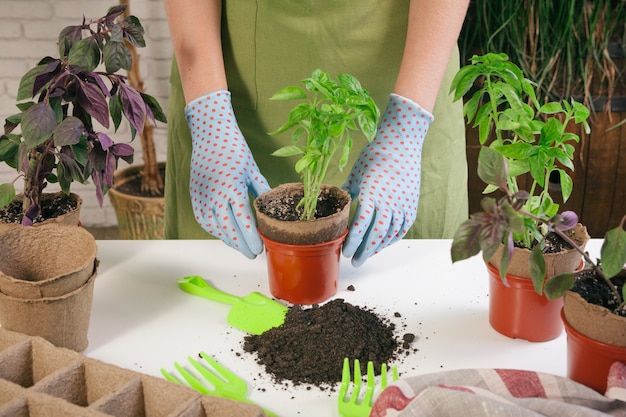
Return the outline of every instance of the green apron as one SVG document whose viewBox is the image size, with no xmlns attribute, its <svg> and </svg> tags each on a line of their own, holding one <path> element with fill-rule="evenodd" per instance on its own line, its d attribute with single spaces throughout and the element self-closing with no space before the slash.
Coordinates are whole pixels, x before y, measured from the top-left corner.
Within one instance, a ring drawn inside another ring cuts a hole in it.
<svg viewBox="0 0 626 417">
<path fill-rule="evenodd" d="M 294 102 L 277 102 L 268 100 L 277 91 L 287 85 L 298 85 L 318 67 L 334 77 L 340 73 L 350 73 L 357 77 L 384 112 L 395 82 L 403 52 L 407 25 L 409 0 L 279 0 L 254 1 L 250 0 L 225 1 L 223 5 L 222 37 L 224 57 L 229 87 L 237 120 L 263 175 L 273 187 L 281 183 L 300 181 L 293 168 L 296 159 L 272 157 L 272 152 L 290 142 L 290 132 L 277 137 L 266 135 L 284 123 Z M 412 238 L 451 238 L 456 228 L 468 216 L 467 181 L 464 123 L 461 102 L 453 103 L 448 92 L 451 80 L 459 67 L 457 51 L 446 71 L 433 114 L 436 119 L 431 125 L 423 147 L 421 189 L 417 218 L 407 237 Z M 211 237 L 195 221 L 190 202 L 189 181 L 191 139 L 184 115 L 185 102 L 176 63 L 173 61 L 169 104 L 165 204 L 165 238 L 198 239 Z M 359 136 L 355 140 L 351 160 L 343 172 L 329 170 L 327 183 L 341 185 L 366 141 Z"/>
</svg>

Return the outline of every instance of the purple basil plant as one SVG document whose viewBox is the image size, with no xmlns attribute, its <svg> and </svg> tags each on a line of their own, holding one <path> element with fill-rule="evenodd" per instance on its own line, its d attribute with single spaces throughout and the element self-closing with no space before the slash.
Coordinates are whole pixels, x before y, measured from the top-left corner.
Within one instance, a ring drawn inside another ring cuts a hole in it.
<svg viewBox="0 0 626 417">
<path fill-rule="evenodd" d="M 129 121 L 132 140 L 142 130 L 146 120 L 166 122 L 165 114 L 156 99 L 135 89 L 127 83 L 127 77 L 117 73 L 121 70 L 130 71 L 132 64 L 132 57 L 126 43 L 144 48 L 143 26 L 135 16 L 121 17 L 126 7 L 122 5 L 110 8 L 104 17 L 87 21 L 84 17 L 82 24 L 63 28 L 58 38 L 59 58 L 45 57 L 21 78 L 17 98 L 19 113 L 6 118 L 4 132 L 0 139 L 0 160 L 17 170 L 19 175 L 12 183 L 0 184 L 0 208 L 8 205 L 16 196 L 14 184 L 19 177 L 24 177 L 23 225 L 31 225 L 41 212 L 41 196 L 48 183 L 58 182 L 62 191 L 69 195 L 71 182 L 87 183 L 90 178 L 95 187 L 98 201 L 102 206 L 103 196 L 112 185 L 114 172 L 120 159 L 132 164 L 134 150 L 128 143 L 116 143 L 105 133 L 97 130 L 108 130 L 111 126 L 117 131 L 124 117 Z M 16 133 L 19 126 L 21 133 Z"/>
</svg>

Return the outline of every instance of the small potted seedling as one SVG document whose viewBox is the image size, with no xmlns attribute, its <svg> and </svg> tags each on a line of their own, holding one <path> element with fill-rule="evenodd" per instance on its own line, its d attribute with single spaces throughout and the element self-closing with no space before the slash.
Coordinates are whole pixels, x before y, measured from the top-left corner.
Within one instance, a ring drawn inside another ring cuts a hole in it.
<svg viewBox="0 0 626 417">
<path fill-rule="evenodd" d="M 470 65 L 462 67 L 451 84 L 456 100 L 471 91 L 471 95 L 464 105 L 466 120 L 478 128 L 481 146 L 478 163 L 478 175 L 486 183 L 485 194 L 495 193 L 496 197 L 484 197 L 481 203 L 483 211 L 473 214 L 458 229 L 454 237 L 451 254 L 453 262 L 465 259 L 481 252 L 490 274 L 490 322 L 496 330 L 508 336 L 535 341 L 549 340 L 562 333 L 562 324 L 559 316 L 562 300 L 549 301 L 543 295 L 544 282 L 552 276 L 578 269 L 582 263 L 581 255 L 567 244 L 563 247 L 562 240 L 547 227 L 544 221 L 557 215 L 559 207 L 552 195 L 549 185 L 551 175 L 559 178 L 562 200 L 566 201 L 572 192 L 573 182 L 568 171 L 573 171 L 574 143 L 579 141 L 579 137 L 567 129 L 569 125 L 581 124 L 589 132 L 587 121 L 589 110 L 578 102 L 556 101 L 541 105 L 537 100 L 533 84 L 505 54 L 489 54 L 473 57 Z M 583 248 L 589 237 L 583 225 L 575 224 L 566 232 Z M 520 182 L 527 180 L 527 191 L 521 192 Z M 519 209 L 529 215 L 521 216 L 513 209 Z"/>
<path fill-rule="evenodd" d="M 72 182 L 86 183 L 90 181 L 94 184 L 98 201 L 102 206 L 103 196 L 112 185 L 113 175 L 120 158 L 131 164 L 134 149 L 127 143 L 116 143 L 100 128 L 117 130 L 124 116 L 130 123 L 131 137 L 142 130 L 147 117 L 165 122 L 165 116 L 158 103 L 153 97 L 139 92 L 127 83 L 127 78 L 117 72 L 131 69 L 132 60 L 126 43 L 144 47 L 143 28 L 135 16 L 119 19 L 126 7 L 117 6 L 109 9 L 106 15 L 97 19 L 83 20 L 81 24 L 65 27 L 58 36 L 59 58 L 45 57 L 22 77 L 17 95 L 19 113 L 6 118 L 4 133 L 0 137 L 0 160 L 18 171 L 16 179 L 10 183 L 0 184 L 0 207 L 13 208 L 18 212 L 11 222 L 29 226 L 46 218 L 44 191 L 49 183 L 58 183 L 61 190 L 57 197 L 69 196 Z M 24 190 L 17 200 L 14 183 L 20 178 L 24 178 Z"/>
<path fill-rule="evenodd" d="M 297 304 L 312 304 L 326 300 L 336 292 L 340 250 L 346 235 L 351 201 L 350 196 L 341 188 L 324 184 L 326 172 L 331 164 L 337 164 L 340 171 L 346 166 L 353 142 L 351 132 L 360 131 L 370 142 L 375 136 L 380 113 L 374 101 L 356 78 L 349 74 L 340 74 L 335 81 L 324 71 L 316 69 L 310 77 L 303 80 L 304 87 L 290 86 L 280 90 L 273 96 L 271 100 L 303 100 L 290 111 L 288 121 L 271 134 L 276 135 L 292 130 L 292 143 L 275 151 L 274 155 L 280 157 L 300 157 L 295 164 L 295 169 L 302 179 L 301 183 L 283 184 L 259 196 L 254 203 L 257 214 L 258 228 L 266 248 L 271 293 L 275 296 Z M 318 266 L 316 259 L 319 255 L 321 262 Z"/>
</svg>

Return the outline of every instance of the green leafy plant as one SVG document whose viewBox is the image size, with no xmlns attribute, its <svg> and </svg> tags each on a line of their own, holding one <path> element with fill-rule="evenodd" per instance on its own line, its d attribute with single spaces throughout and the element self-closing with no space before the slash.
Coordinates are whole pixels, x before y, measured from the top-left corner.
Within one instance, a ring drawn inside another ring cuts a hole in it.
<svg viewBox="0 0 626 417">
<path fill-rule="evenodd" d="M 451 88 L 457 101 L 470 91 L 470 96 L 464 105 L 464 115 L 479 131 L 479 140 L 482 146 L 478 163 L 478 175 L 487 185 L 483 193 L 504 192 L 505 200 L 498 200 L 494 197 L 485 197 L 481 203 L 484 212 L 474 215 L 460 226 L 454 238 L 452 254 L 453 261 L 464 259 L 474 255 L 477 241 L 486 261 L 490 260 L 500 245 L 504 244 L 506 248 L 502 253 L 500 275 L 504 280 L 516 244 L 531 250 L 533 258 L 537 260 L 530 272 L 538 292 L 542 292 L 545 269 L 542 254 L 545 238 L 550 231 L 545 221 L 558 215 L 559 206 L 550 194 L 549 185 L 550 176 L 557 172 L 561 186 L 561 196 L 564 202 L 569 198 L 574 184 L 568 172 L 574 169 L 573 160 L 575 148 L 572 143 L 579 141 L 579 137 L 566 129 L 571 124 L 582 124 L 587 132 L 589 111 L 584 105 L 574 101 L 539 103 L 536 97 L 534 84 L 526 78 L 520 68 L 509 61 L 507 55 L 490 53 L 483 56 L 474 56 L 470 64 L 461 68 L 454 78 Z M 520 194 L 519 181 L 530 176 L 530 190 Z M 505 167 L 495 165 L 499 157 L 505 158 Z M 515 215 L 517 209 L 529 215 Z"/>
<path fill-rule="evenodd" d="M 610 0 L 582 0 L 578 1 L 528 0 L 512 2 L 503 2 L 495 0 L 477 0 L 470 3 L 466 20 L 460 36 L 460 46 L 463 62 L 475 54 L 482 54 L 492 51 L 501 51 L 508 54 L 512 61 L 521 67 L 526 75 L 537 83 L 537 94 L 540 102 L 544 103 L 556 97 L 569 98 L 576 97 L 589 107 L 593 108 L 595 96 L 605 95 L 609 98 L 616 92 L 625 73 L 611 53 L 612 47 L 626 44 L 626 33 L 624 25 L 626 18 L 626 2 Z M 610 100 L 605 104 L 610 108 Z"/>
<path fill-rule="evenodd" d="M 72 181 L 87 183 L 91 177 L 100 206 L 104 195 L 111 186 L 119 158 L 131 163 L 134 149 L 126 143 L 115 143 L 106 133 L 97 131 L 94 121 L 108 130 L 111 121 L 116 132 L 124 116 L 129 121 L 132 138 L 143 129 L 147 119 L 167 121 L 159 104 L 152 96 L 141 93 L 127 83 L 127 78 L 117 72 L 131 69 L 132 58 L 127 45 L 145 46 L 143 26 L 135 16 L 120 18 L 127 6 L 119 5 L 109 9 L 105 16 L 63 29 L 58 36 L 59 58 L 45 57 L 21 78 L 17 97 L 19 113 L 6 119 L 4 133 L 0 138 L 0 159 L 19 172 L 14 182 L 0 185 L 0 208 L 9 204 L 16 196 L 14 184 L 18 178 L 24 178 L 23 225 L 31 225 L 41 211 L 41 196 L 48 183 L 58 182 L 62 191 L 69 195 Z"/>
<path fill-rule="evenodd" d="M 361 131 L 369 142 L 375 137 L 380 112 L 374 101 L 356 78 L 349 74 L 340 74 L 335 82 L 324 70 L 316 69 L 309 78 L 303 79 L 304 88 L 297 86 L 284 87 L 270 99 L 275 100 L 307 100 L 293 107 L 286 123 L 270 134 L 277 135 L 293 129 L 292 143 L 275 151 L 273 155 L 281 157 L 301 156 L 295 165 L 295 170 L 301 177 L 304 187 L 304 196 L 297 206 L 302 209 L 301 220 L 310 220 L 314 218 L 321 185 L 336 152 L 341 150 L 338 166 L 341 171 L 347 163 L 353 141 L 350 131 Z"/>
<path fill-rule="evenodd" d="M 584 250 L 565 232 L 577 224 L 578 216 L 570 210 L 550 217 L 543 216 L 539 217 L 523 209 L 531 194 L 523 190 L 514 192 L 508 187 L 507 174 L 508 168 L 506 158 L 495 150 L 486 147 L 479 151 L 479 177 L 488 184 L 498 188 L 504 195 L 500 199 L 484 198 L 482 202 L 484 211 L 473 214 L 458 230 L 453 240 L 451 254 L 453 262 L 471 257 L 482 251 L 484 260 L 488 262 L 500 241 L 507 240 L 512 243 L 510 231 L 523 228 L 525 218 L 541 223 L 550 231 L 558 235 L 582 255 L 586 262 L 585 269 L 594 269 L 598 276 L 604 279 L 613 292 L 618 305 L 617 310 L 626 311 L 626 288 L 622 287 L 622 292 L 610 281 L 620 273 L 626 263 L 626 214 L 622 219 L 619 226 L 606 232 L 601 249 L 601 259 L 594 262 Z M 545 262 L 541 250 L 534 250 L 530 259 L 530 269 L 536 273 L 532 276 L 535 289 L 541 295 L 544 291 L 547 298 L 556 299 L 574 286 L 577 272 L 566 272 L 555 276 L 545 281 Z"/>
</svg>

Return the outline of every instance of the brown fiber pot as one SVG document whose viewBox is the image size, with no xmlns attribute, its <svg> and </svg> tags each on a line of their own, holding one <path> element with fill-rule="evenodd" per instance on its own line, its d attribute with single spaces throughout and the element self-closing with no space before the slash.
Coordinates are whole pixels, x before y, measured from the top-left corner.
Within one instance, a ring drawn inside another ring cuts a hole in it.
<svg viewBox="0 0 626 417">
<path fill-rule="evenodd" d="M 589 303 L 575 292 L 567 291 L 564 297 L 564 306 L 561 314 L 567 336 L 567 377 L 604 394 L 606 390 L 609 369 L 615 361 L 626 363 L 626 317 L 619 316 L 614 314 L 604 307 Z"/>
<path fill-rule="evenodd" d="M 30 227 L 20 226 L 0 235 L 0 292 L 13 297 L 31 299 L 62 296 L 84 285 L 93 273 L 97 251 L 97 246 L 93 235 L 81 227 L 52 224 L 45 224 L 38 227 Z"/>
<path fill-rule="evenodd" d="M 273 296 L 295 304 L 314 304 L 324 302 L 337 292 L 341 247 L 348 231 L 347 226 L 351 200 L 346 192 L 337 187 L 323 186 L 323 194 L 328 194 L 342 202 L 342 208 L 337 212 L 329 216 L 308 221 L 286 221 L 273 218 L 265 214 L 258 208 L 263 206 L 264 200 L 279 198 L 283 195 L 298 196 L 302 194 L 302 183 L 288 183 L 275 188 L 255 199 L 254 204 L 257 214 L 258 228 L 266 249 L 268 276 L 271 292 Z"/>
<path fill-rule="evenodd" d="M 510 274 L 506 275 L 508 287 L 502 282 L 498 270 L 492 264 L 487 264 L 490 284 L 490 295 L 489 320 L 493 329 L 506 336 L 536 342 L 548 341 L 557 337 L 562 333 L 563 325 L 560 317 L 560 313 L 563 303 L 562 299 L 549 300 L 543 295 L 539 295 L 535 290 L 531 279 Z"/>
<path fill-rule="evenodd" d="M 85 350 L 87 344 L 87 334 L 90 318 L 94 283 L 98 265 L 95 240 L 93 236 L 81 227 L 55 224 L 48 224 L 37 227 L 19 226 L 0 235 L 0 326 L 6 329 L 44 338 L 56 345 L 79 351 Z"/>
</svg>

